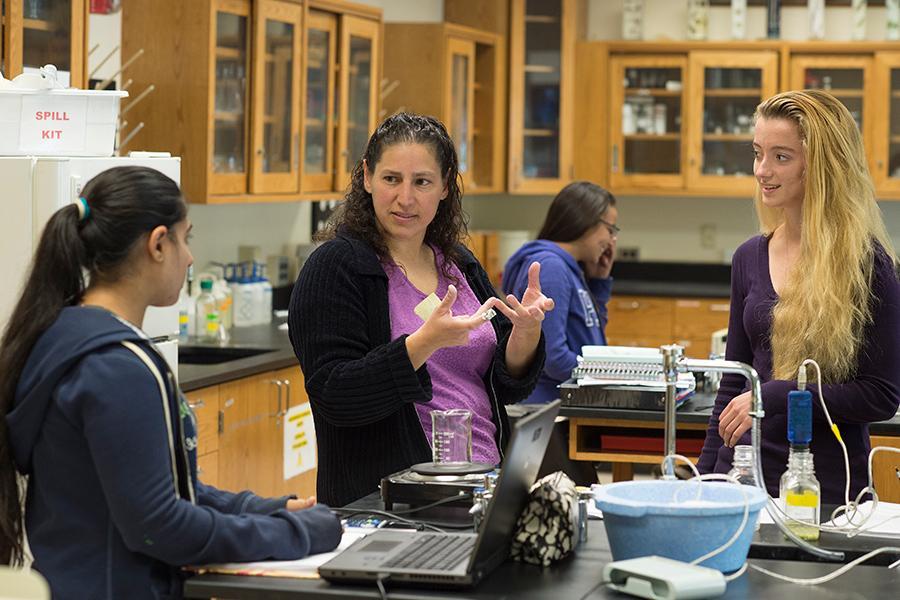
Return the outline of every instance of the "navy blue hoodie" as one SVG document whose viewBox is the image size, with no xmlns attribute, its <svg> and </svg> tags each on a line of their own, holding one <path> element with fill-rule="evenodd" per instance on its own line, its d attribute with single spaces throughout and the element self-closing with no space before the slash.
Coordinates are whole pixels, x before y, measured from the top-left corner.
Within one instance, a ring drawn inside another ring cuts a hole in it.
<svg viewBox="0 0 900 600">
<path fill-rule="evenodd" d="M 547 403 L 559 397 L 557 385 L 569 378 L 584 345 L 606 345 L 605 328 L 607 321 L 607 303 L 611 295 L 612 278 L 587 280 L 574 257 L 555 243 L 547 240 L 535 240 L 525 244 L 507 261 L 503 273 L 503 286 L 506 293 L 520 298 L 528 284 L 528 268 L 534 260 L 541 264 L 540 281 L 542 292 L 555 302 L 554 310 L 546 314 L 542 327 L 546 342 L 546 360 L 536 387 L 525 403 Z"/>
<path fill-rule="evenodd" d="M 293 559 L 335 548 L 341 537 L 340 523 L 326 506 L 291 513 L 284 509 L 286 498 L 264 499 L 247 492 L 234 494 L 203 485 L 196 478 L 196 434 L 193 416 L 164 361 L 142 333 L 101 308 L 67 306 L 34 346 L 18 383 L 14 404 L 7 419 L 17 470 L 30 477 L 25 510 L 27 534 L 36 569 L 48 579 L 54 599 L 180 598 L 182 580 L 177 566 L 218 562 Z M 134 344 L 151 360 L 161 378 L 126 344 Z"/>
</svg>

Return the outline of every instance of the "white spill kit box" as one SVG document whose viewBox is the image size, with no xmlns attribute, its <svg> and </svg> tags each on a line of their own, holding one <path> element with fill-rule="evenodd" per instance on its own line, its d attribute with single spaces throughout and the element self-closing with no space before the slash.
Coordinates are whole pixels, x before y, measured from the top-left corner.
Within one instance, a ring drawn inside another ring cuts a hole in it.
<svg viewBox="0 0 900 600">
<path fill-rule="evenodd" d="M 102 91 L 71 89 L 19 89 L 7 87 L 0 90 L 0 155 L 73 156 L 109 156 L 113 155 L 120 99 L 129 95 L 124 91 Z"/>
</svg>

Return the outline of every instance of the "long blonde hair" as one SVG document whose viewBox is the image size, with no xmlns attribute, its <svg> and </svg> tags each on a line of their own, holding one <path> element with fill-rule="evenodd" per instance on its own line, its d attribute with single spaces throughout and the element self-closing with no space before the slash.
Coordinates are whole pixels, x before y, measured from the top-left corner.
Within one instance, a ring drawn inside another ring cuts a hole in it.
<svg viewBox="0 0 900 600">
<path fill-rule="evenodd" d="M 855 374 L 864 329 L 872 320 L 872 277 L 875 253 L 883 249 L 896 264 L 895 254 L 876 201 L 859 130 L 847 108 L 830 94 L 815 90 L 783 92 L 766 100 L 757 107 L 754 119 L 782 119 L 796 123 L 805 153 L 805 189 L 801 214 L 801 253 L 773 311 L 771 337 L 773 360 L 773 378 L 792 380 L 804 358 L 814 358 L 821 366 L 824 381 L 844 382 Z M 763 206 L 758 184 L 754 202 L 762 233 L 768 236 L 784 221 L 783 211 Z"/>
</svg>

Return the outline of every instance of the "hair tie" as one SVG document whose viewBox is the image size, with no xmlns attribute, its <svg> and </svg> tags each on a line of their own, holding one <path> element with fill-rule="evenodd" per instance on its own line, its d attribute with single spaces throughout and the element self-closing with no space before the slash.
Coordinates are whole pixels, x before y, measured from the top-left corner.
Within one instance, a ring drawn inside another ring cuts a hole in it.
<svg viewBox="0 0 900 600">
<path fill-rule="evenodd" d="M 87 201 L 84 197 L 79 197 L 76 203 L 78 209 L 79 217 L 79 221 L 82 222 L 88 218 L 90 214 L 90 208 Z"/>
</svg>

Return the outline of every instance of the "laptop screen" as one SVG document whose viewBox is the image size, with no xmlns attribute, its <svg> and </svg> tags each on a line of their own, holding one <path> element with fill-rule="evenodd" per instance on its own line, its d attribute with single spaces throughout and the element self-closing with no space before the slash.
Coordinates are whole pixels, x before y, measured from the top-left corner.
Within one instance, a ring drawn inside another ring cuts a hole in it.
<svg viewBox="0 0 900 600">
<path fill-rule="evenodd" d="M 512 437 L 507 447 L 499 478 L 484 518 L 476 547 L 469 565 L 469 571 L 478 570 L 488 571 L 506 559 L 518 517 L 529 501 L 529 491 L 535 480 L 543 459 L 560 405 L 559 399 L 544 406 L 537 411 L 521 418 L 514 424 Z"/>
</svg>

